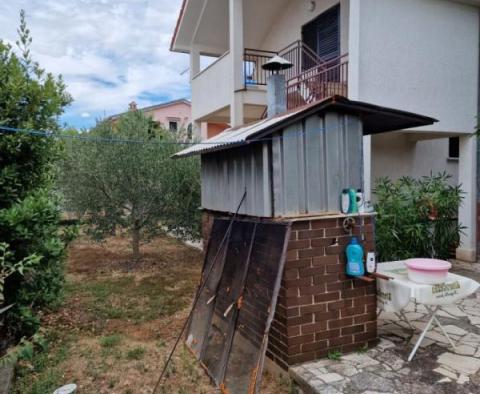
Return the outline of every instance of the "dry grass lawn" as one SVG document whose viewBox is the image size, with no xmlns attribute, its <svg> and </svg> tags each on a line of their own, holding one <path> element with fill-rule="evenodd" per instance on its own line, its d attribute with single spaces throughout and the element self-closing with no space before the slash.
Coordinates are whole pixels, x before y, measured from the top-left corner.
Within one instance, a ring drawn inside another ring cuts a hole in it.
<svg viewBox="0 0 480 394">
<path fill-rule="evenodd" d="M 102 394 L 106 393 L 133 394 L 151 393 L 167 355 L 171 348 L 187 315 L 200 275 L 202 257 L 200 252 L 168 237 L 159 237 L 143 247 L 143 260 L 137 263 L 131 263 L 128 238 L 115 237 L 100 245 L 86 238 L 79 239 L 70 248 L 67 270 L 67 289 L 62 308 L 44 316 L 43 323 L 50 346 L 47 352 L 36 354 L 32 362 L 22 362 L 18 370 L 14 394 L 48 394 L 61 385 L 72 382 L 78 385 L 78 394 Z M 169 370 L 166 384 L 159 393 L 212 393 L 217 392 L 190 353 L 180 346 Z M 289 379 L 274 377 L 266 375 L 261 393 L 272 394 L 289 393 L 291 389 Z"/>
</svg>

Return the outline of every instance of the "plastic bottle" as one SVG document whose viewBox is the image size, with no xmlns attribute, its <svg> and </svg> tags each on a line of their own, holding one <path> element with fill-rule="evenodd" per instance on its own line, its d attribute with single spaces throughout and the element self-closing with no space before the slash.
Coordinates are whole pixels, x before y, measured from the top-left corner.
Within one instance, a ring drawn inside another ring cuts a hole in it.
<svg viewBox="0 0 480 394">
<path fill-rule="evenodd" d="M 343 189 L 341 196 L 341 212 L 345 214 L 346 214 L 349 212 L 350 206 L 350 198 L 349 189 Z"/>
<path fill-rule="evenodd" d="M 363 189 L 357 189 L 356 196 L 357 207 L 359 211 L 359 212 L 363 212 L 364 208 L 363 209 L 364 201 L 364 196 L 362 190 Z"/>
<path fill-rule="evenodd" d="M 364 253 L 363 248 L 359 243 L 356 237 L 353 237 L 350 242 L 346 249 L 347 262 L 346 267 L 346 271 L 347 275 L 354 276 L 362 276 L 365 274 L 365 270 L 363 260 Z"/>
<path fill-rule="evenodd" d="M 349 190 L 349 194 L 350 204 L 349 213 L 354 213 L 352 214 L 358 213 L 357 196 L 356 190 L 352 188 L 350 189 Z"/>
</svg>

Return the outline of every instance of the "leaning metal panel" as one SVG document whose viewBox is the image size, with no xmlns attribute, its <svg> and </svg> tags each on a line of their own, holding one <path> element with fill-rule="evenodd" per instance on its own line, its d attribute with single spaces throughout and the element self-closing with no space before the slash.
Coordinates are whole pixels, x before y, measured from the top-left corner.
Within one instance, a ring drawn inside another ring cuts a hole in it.
<svg viewBox="0 0 480 394">
<path fill-rule="evenodd" d="M 258 223 L 251 254 L 247 277 L 244 288 L 242 305 L 239 311 L 229 358 L 227 362 L 224 385 L 230 394 L 240 394 L 257 392 L 260 386 L 263 364 L 268 338 L 268 334 L 275 310 L 285 258 L 286 245 L 288 241 L 289 233 L 289 225 L 273 223 Z"/>
<path fill-rule="evenodd" d="M 228 244 L 229 230 L 229 221 L 225 220 L 215 220 L 211 231 L 203 268 L 201 283 L 206 280 L 206 284 L 201 293 L 192 315 L 187 332 L 187 344 L 199 359 L 200 354 L 207 333 L 211 316 L 213 311 L 214 305 L 212 298 L 216 293 L 217 289 L 223 270 L 224 261 Z M 208 279 L 206 277 L 209 272 Z"/>
<path fill-rule="evenodd" d="M 256 224 L 252 222 L 239 222 L 234 224 L 231 233 L 222 276 L 218 289 L 214 313 L 201 359 L 215 382 L 219 385 L 223 379 L 224 369 L 234 331 L 237 314 L 238 301 L 241 295 L 243 288 L 249 263 L 250 254 L 252 247 Z"/>
</svg>

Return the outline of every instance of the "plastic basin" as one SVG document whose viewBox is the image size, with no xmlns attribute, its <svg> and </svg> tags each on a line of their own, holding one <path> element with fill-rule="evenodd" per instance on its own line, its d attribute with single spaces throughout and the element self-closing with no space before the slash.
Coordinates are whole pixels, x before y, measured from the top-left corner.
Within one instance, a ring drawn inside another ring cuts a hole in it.
<svg viewBox="0 0 480 394">
<path fill-rule="evenodd" d="M 426 284 L 430 284 L 445 283 L 449 270 L 451 267 L 451 263 L 443 260 L 423 258 L 413 258 L 405 261 L 407 268 L 408 278 L 415 283 Z"/>
</svg>

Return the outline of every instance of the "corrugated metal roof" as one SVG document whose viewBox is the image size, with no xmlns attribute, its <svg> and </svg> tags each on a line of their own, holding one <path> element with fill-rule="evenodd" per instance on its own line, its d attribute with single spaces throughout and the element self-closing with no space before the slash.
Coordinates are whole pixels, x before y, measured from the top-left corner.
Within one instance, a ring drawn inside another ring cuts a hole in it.
<svg viewBox="0 0 480 394">
<path fill-rule="evenodd" d="M 383 107 L 368 103 L 350 100 L 342 96 L 332 96 L 322 101 L 306 105 L 295 110 L 240 127 L 227 129 L 216 136 L 178 152 L 172 157 L 182 157 L 213 152 L 244 145 L 255 141 L 306 117 L 325 110 L 334 110 L 340 112 L 362 115 L 363 131 L 365 135 L 429 125 L 435 123 L 436 119 L 418 114 L 386 107 Z"/>
<path fill-rule="evenodd" d="M 280 116 L 261 120 L 251 124 L 235 128 L 230 128 L 211 138 L 203 141 L 200 143 L 187 148 L 177 153 L 172 157 L 180 157 L 211 152 L 237 146 L 243 145 L 251 141 L 255 136 L 277 124 L 293 116 L 302 110 L 298 110 L 293 112 L 284 114 Z"/>
</svg>

